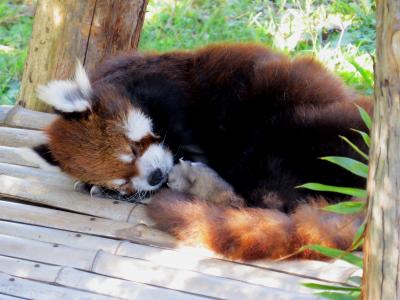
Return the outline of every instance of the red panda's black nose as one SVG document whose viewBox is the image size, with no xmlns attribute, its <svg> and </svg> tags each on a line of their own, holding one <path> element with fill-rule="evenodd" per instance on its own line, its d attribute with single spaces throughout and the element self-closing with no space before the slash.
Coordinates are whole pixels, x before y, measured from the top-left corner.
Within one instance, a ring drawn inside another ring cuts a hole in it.
<svg viewBox="0 0 400 300">
<path fill-rule="evenodd" d="M 157 185 L 163 181 L 164 177 L 162 171 L 158 168 L 151 172 L 147 179 L 148 183 L 152 186 L 153 186 Z"/>
</svg>

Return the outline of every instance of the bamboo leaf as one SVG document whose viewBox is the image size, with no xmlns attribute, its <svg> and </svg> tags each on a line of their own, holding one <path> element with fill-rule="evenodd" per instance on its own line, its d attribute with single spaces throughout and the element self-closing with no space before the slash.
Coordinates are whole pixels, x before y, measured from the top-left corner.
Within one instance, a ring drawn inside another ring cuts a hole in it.
<svg viewBox="0 0 400 300">
<path fill-rule="evenodd" d="M 367 178 L 368 174 L 368 165 L 365 164 L 356 160 L 350 158 L 338 156 L 329 156 L 327 157 L 323 157 L 320 159 L 328 161 L 337 165 L 338 165 L 354 174 L 364 178 Z"/>
<path fill-rule="evenodd" d="M 352 196 L 358 198 L 366 198 L 367 194 L 365 190 L 363 189 L 345 187 L 341 187 L 328 185 L 317 183 L 308 183 L 295 187 L 298 188 L 304 188 L 316 191 L 333 192 Z"/>
<path fill-rule="evenodd" d="M 358 267 L 361 268 L 363 267 L 363 259 L 353 254 L 345 252 L 345 251 L 333 248 L 323 246 L 315 244 L 311 244 L 313 245 L 307 245 L 301 248 L 301 250 L 305 250 L 306 249 L 311 250 L 332 258 L 340 258 L 340 259 L 345 261 Z"/>
<path fill-rule="evenodd" d="M 361 150 L 353 143 L 346 137 L 344 136 L 338 136 L 343 140 L 349 145 L 358 153 L 365 159 L 368 161 L 368 159 L 369 159 L 367 154 L 366 154 Z"/>
<path fill-rule="evenodd" d="M 323 208 L 323 210 L 340 214 L 353 214 L 361 212 L 365 207 L 365 202 L 347 201 L 346 202 L 342 202 L 337 204 L 330 205 Z"/>
<path fill-rule="evenodd" d="M 309 288 L 314 289 L 323 290 L 327 290 L 346 291 L 360 291 L 360 288 L 358 287 L 345 287 L 338 285 L 336 286 L 328 285 L 313 283 L 303 283 L 302 285 Z"/>
<path fill-rule="evenodd" d="M 341 293 L 329 292 L 322 292 L 316 294 L 327 299 L 336 300 L 359 300 L 361 295 L 361 292 L 354 292 L 350 294 Z"/>
<path fill-rule="evenodd" d="M 365 229 L 366 225 L 366 221 L 364 221 L 360 227 L 358 229 L 353 240 L 352 244 L 351 249 L 355 250 L 359 248 L 363 243 L 364 241 L 363 236 Z"/>
<path fill-rule="evenodd" d="M 360 134 L 363 139 L 365 144 L 366 144 L 369 148 L 371 143 L 370 140 L 370 136 L 366 133 L 362 131 L 354 129 L 350 129 Z"/>
<path fill-rule="evenodd" d="M 353 59 L 349 60 L 349 61 L 360 74 L 364 80 L 367 84 L 368 86 L 372 87 L 374 84 L 373 75 L 368 71 L 361 66 Z"/>
<path fill-rule="evenodd" d="M 367 112 L 361 107 L 357 105 L 356 105 L 359 111 L 361 117 L 363 121 L 369 130 L 371 130 L 371 126 L 372 122 L 371 118 Z"/>
</svg>

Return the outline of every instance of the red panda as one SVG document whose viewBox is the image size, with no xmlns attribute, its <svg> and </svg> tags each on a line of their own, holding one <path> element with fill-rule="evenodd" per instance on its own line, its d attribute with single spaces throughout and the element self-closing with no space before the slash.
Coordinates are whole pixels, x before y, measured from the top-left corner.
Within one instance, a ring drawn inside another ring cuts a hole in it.
<svg viewBox="0 0 400 300">
<path fill-rule="evenodd" d="M 349 246 L 358 223 L 341 216 L 333 216 L 319 210 L 319 206 L 345 199 L 338 194 L 317 192 L 294 188 L 301 184 L 313 181 L 335 185 L 364 187 L 366 181 L 317 158 L 328 155 L 342 155 L 352 157 L 357 155 L 338 135 L 345 135 L 364 150 L 362 138 L 350 129 L 366 130 L 356 108 L 356 104 L 371 112 L 373 107 L 370 101 L 347 87 L 313 58 L 301 57 L 292 59 L 261 46 L 251 44 L 211 45 L 195 51 L 180 51 L 157 54 L 134 53 L 114 58 L 96 68 L 89 77 L 81 66 L 77 67 L 75 79 L 70 81 L 53 81 L 38 89 L 38 96 L 53 107 L 61 116 L 46 129 L 49 143 L 33 148 L 40 158 L 58 167 L 78 180 L 129 195 L 157 190 L 164 186 L 169 176 L 169 185 L 184 193 L 167 191 L 157 194 L 148 208 L 148 213 L 159 228 L 183 240 L 189 239 L 207 245 L 217 252 L 229 257 L 245 260 L 283 257 L 306 243 L 320 243 L 345 249 Z M 179 158 L 203 164 L 190 164 L 189 171 L 177 182 L 174 170 L 185 168 L 183 163 L 172 166 Z M 205 182 L 209 192 L 194 189 L 197 183 Z M 350 224 L 346 229 L 338 230 L 346 221 Z M 196 171 L 199 166 L 205 166 L 200 173 Z M 315 257 L 310 252 L 303 257 Z"/>
</svg>

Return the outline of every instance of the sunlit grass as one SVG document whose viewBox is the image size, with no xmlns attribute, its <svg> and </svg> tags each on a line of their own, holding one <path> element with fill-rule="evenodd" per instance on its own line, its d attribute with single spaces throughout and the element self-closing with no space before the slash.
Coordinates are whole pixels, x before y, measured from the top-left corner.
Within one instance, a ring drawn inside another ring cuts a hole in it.
<svg viewBox="0 0 400 300">
<path fill-rule="evenodd" d="M 232 0 L 228 1 L 190 0 L 172 1 L 154 0 L 149 2 L 147 19 L 143 30 L 140 49 L 164 51 L 174 49 L 189 49 L 220 41 L 255 41 L 284 51 L 292 55 L 305 54 L 314 55 L 330 69 L 338 74 L 350 85 L 361 91 L 368 93 L 373 92 L 371 87 L 349 61 L 355 60 L 366 72 L 372 73 L 372 61 L 371 56 L 375 51 L 375 26 L 374 3 L 368 0 L 360 1 L 320 1 L 312 0 L 292 1 Z"/>
</svg>

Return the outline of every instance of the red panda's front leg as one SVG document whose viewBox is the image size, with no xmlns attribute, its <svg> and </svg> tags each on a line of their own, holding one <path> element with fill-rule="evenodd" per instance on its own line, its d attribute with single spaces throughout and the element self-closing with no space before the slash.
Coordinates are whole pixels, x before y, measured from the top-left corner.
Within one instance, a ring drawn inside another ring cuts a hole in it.
<svg viewBox="0 0 400 300">
<path fill-rule="evenodd" d="M 243 207 L 245 204 L 244 200 L 235 193 L 231 185 L 224 180 L 213 170 L 204 164 L 202 163 L 186 161 L 181 160 L 179 164 L 175 165 L 169 175 L 168 181 L 168 185 L 170 189 L 190 194 L 198 198 L 218 204 L 223 205 L 229 205 L 237 207 Z"/>
</svg>

